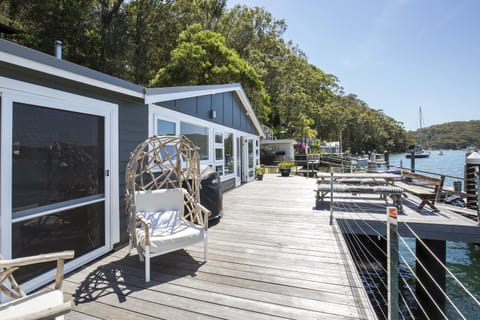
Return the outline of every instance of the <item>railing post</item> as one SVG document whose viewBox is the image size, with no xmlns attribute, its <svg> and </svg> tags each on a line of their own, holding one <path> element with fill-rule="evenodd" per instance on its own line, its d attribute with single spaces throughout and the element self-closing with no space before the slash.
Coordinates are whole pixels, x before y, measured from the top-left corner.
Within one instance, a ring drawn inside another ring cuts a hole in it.
<svg viewBox="0 0 480 320">
<path fill-rule="evenodd" d="M 330 188 L 330 225 L 334 224 L 333 223 L 333 171 L 331 167 L 331 171 Z"/>
<path fill-rule="evenodd" d="M 411 154 L 411 172 L 415 172 L 415 153 L 414 149 L 412 149 Z"/>
<path fill-rule="evenodd" d="M 395 207 L 386 207 L 387 215 L 387 281 L 388 301 L 387 299 L 388 307 L 388 320 L 399 320 L 398 291 L 398 219 L 397 221 L 398 213 L 398 209 Z"/>
<path fill-rule="evenodd" d="M 477 196 L 477 221 L 480 226 L 480 175 L 478 171 L 477 173 L 477 190 L 476 188 Z"/>
</svg>

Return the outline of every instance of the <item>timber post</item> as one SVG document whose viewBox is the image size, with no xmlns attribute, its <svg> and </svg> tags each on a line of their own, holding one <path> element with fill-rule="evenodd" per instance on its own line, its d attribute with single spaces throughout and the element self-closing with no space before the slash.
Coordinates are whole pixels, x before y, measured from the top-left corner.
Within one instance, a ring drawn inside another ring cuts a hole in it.
<svg viewBox="0 0 480 320">
<path fill-rule="evenodd" d="M 416 291 L 421 302 L 426 305 L 433 307 L 428 309 L 430 309 L 432 314 L 430 315 L 432 319 L 440 318 L 445 306 L 446 298 L 444 293 L 446 286 L 446 272 L 444 268 L 446 260 L 446 241 L 442 240 L 416 239 L 416 266 L 415 271 L 417 280 Z M 436 304 L 442 311 L 438 310 L 434 307 Z"/>
<path fill-rule="evenodd" d="M 398 281 L 399 277 L 398 272 L 398 222 L 397 218 L 398 216 L 398 209 L 395 207 L 386 207 L 387 215 L 387 281 L 388 291 L 387 299 L 388 309 L 388 320 L 399 320 L 399 302 Z"/>
</svg>

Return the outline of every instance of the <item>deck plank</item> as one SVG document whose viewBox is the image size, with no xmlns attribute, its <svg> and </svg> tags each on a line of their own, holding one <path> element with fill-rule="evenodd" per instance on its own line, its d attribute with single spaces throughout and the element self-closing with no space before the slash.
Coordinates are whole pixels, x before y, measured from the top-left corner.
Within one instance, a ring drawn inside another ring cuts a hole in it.
<svg viewBox="0 0 480 320">
<path fill-rule="evenodd" d="M 75 301 L 74 311 L 64 318 L 74 320 L 84 315 L 86 319 L 273 319 L 376 319 L 358 276 L 352 275 L 353 266 L 342 239 L 330 224 L 328 214 L 313 209 L 315 201 L 314 197 L 315 179 L 300 177 L 282 178 L 275 174 L 265 175 L 263 181 L 254 181 L 224 194 L 224 218 L 218 223 L 212 222 L 209 232 L 209 260 L 206 264 L 202 263 L 203 247 L 198 245 L 152 259 L 152 282 L 144 283 L 143 263 L 139 261 L 134 249 L 129 256 L 125 247 L 65 276 L 65 295 Z"/>
</svg>

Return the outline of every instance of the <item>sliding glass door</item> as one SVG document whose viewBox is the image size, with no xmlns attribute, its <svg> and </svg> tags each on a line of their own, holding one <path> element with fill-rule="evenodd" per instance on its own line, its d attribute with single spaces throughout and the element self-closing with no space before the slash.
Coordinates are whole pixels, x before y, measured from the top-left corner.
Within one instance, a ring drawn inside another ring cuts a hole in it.
<svg viewBox="0 0 480 320">
<path fill-rule="evenodd" d="M 13 103 L 12 152 L 12 258 L 63 250 L 75 250 L 75 256 L 78 257 L 105 245 L 105 179 L 109 174 L 105 169 L 105 119 L 101 116 L 18 103 Z M 42 273 L 51 266 L 47 265 L 43 268 L 37 268 L 17 275 L 18 280 L 22 282 Z"/>
</svg>

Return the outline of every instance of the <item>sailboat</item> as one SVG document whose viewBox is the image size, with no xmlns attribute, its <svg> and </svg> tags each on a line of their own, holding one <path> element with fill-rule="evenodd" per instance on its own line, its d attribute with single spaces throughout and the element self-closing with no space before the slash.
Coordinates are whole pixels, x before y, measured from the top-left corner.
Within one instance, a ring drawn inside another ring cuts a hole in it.
<svg viewBox="0 0 480 320">
<path fill-rule="evenodd" d="M 411 152 L 406 154 L 406 158 L 411 158 L 411 157 L 413 153 L 414 158 L 427 158 L 430 156 L 430 152 L 425 150 L 424 149 L 421 145 L 419 146 L 413 146 Z M 422 125 L 423 127 L 422 112 L 421 107 L 419 107 L 419 130 L 418 134 L 420 142 L 422 142 Z"/>
</svg>

